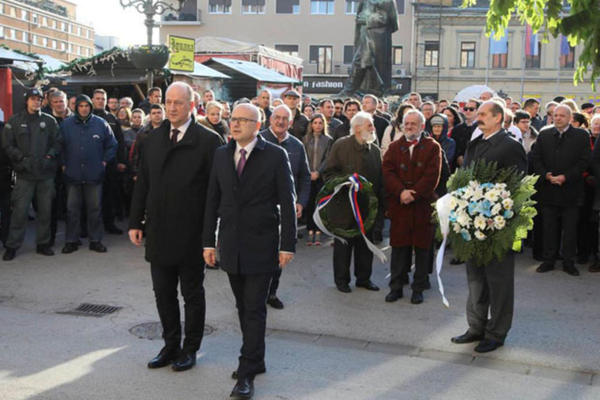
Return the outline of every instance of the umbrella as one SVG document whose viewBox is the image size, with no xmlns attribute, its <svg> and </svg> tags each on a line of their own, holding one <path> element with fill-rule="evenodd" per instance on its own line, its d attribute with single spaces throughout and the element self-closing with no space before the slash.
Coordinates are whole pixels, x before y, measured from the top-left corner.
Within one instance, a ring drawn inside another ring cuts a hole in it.
<svg viewBox="0 0 600 400">
<path fill-rule="evenodd" d="M 469 99 L 474 98 L 478 99 L 482 93 L 487 92 L 491 92 L 496 96 L 496 92 L 492 89 L 485 85 L 473 85 L 465 88 L 458 92 L 454 99 L 454 101 L 461 103 L 462 102 L 467 102 Z"/>
</svg>

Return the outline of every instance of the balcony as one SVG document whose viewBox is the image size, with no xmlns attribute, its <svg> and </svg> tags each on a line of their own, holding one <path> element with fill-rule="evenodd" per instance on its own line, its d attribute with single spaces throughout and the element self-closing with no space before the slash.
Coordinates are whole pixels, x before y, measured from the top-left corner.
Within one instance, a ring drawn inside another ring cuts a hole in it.
<svg viewBox="0 0 600 400">
<path fill-rule="evenodd" d="M 186 25 L 202 25 L 202 13 L 198 6 L 199 1 L 195 0 L 186 0 L 183 4 L 183 6 L 180 12 L 176 12 L 170 11 L 161 17 L 160 25 L 163 26 Z"/>
</svg>

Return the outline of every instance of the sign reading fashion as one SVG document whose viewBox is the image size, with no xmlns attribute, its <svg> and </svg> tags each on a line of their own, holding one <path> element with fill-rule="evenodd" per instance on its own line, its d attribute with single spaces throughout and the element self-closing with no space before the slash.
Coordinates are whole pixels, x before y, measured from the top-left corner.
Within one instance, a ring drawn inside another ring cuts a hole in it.
<svg viewBox="0 0 600 400">
<path fill-rule="evenodd" d="M 195 39 L 170 35 L 169 38 L 170 59 L 169 64 L 169 69 L 174 70 L 190 72 L 194 72 L 194 61 Z"/>
</svg>

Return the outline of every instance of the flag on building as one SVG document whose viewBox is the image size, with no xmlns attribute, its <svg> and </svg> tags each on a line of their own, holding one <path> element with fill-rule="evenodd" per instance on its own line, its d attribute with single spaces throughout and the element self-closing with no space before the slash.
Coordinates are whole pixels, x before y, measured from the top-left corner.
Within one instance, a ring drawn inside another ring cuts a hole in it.
<svg viewBox="0 0 600 400">
<path fill-rule="evenodd" d="M 490 54 L 494 55 L 495 54 L 508 54 L 508 41 L 507 30 L 505 29 L 503 36 L 497 40 L 494 38 L 495 34 L 494 30 L 490 36 Z"/>
<path fill-rule="evenodd" d="M 570 45 L 568 40 L 566 36 L 562 35 L 561 36 L 560 55 L 563 56 L 568 56 L 570 52 Z"/>
<path fill-rule="evenodd" d="M 530 25 L 526 25 L 525 49 L 525 54 L 528 56 L 535 56 L 539 55 L 538 38 L 538 33 L 534 34 Z"/>
</svg>

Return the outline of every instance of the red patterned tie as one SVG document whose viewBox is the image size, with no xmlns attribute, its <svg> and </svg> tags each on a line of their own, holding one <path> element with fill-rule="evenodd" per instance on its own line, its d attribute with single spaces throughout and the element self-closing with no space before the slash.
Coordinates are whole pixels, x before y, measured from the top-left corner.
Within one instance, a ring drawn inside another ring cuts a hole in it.
<svg viewBox="0 0 600 400">
<path fill-rule="evenodd" d="M 419 141 L 416 138 L 415 140 L 409 141 L 407 141 L 407 142 L 409 146 L 409 147 L 418 144 Z"/>
<path fill-rule="evenodd" d="M 240 159 L 237 166 L 237 171 L 238 177 L 241 177 L 242 173 L 246 163 L 246 150 L 244 149 L 240 149 Z"/>
</svg>

